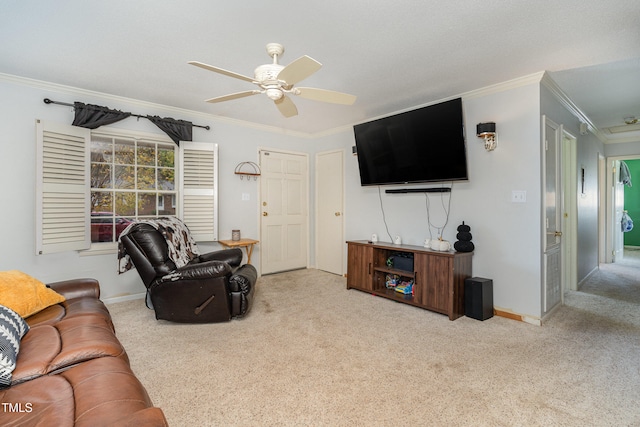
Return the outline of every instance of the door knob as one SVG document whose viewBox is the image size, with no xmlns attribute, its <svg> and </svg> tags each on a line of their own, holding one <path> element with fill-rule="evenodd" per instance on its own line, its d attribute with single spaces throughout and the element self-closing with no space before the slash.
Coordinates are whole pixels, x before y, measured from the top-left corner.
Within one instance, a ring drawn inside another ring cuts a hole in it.
<svg viewBox="0 0 640 427">
<path fill-rule="evenodd" d="M 267 212 L 263 212 L 262 215 L 266 217 L 267 215 L 268 217 L 268 213 Z"/>
<path fill-rule="evenodd" d="M 341 213 L 339 212 L 335 212 L 335 216 L 337 217 L 341 215 Z"/>
<path fill-rule="evenodd" d="M 554 236 L 559 237 L 563 236 L 562 235 L 562 232 L 558 231 L 557 230 L 554 234 Z"/>
</svg>

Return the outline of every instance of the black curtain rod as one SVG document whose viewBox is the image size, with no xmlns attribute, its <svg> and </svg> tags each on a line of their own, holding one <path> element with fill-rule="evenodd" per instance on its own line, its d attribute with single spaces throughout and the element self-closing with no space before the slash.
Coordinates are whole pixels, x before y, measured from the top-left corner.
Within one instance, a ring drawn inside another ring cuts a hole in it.
<svg viewBox="0 0 640 427">
<path fill-rule="evenodd" d="M 44 101 L 45 104 L 54 104 L 72 107 L 74 107 L 74 104 L 67 103 L 54 101 L 49 99 L 50 98 L 45 98 Z M 192 124 L 192 126 L 207 129 L 205 130 L 210 130 L 210 126 L 204 126 L 200 125 Z M 140 115 L 134 114 L 132 112 L 131 116 L 139 118 L 147 118 L 147 116 Z"/>
</svg>

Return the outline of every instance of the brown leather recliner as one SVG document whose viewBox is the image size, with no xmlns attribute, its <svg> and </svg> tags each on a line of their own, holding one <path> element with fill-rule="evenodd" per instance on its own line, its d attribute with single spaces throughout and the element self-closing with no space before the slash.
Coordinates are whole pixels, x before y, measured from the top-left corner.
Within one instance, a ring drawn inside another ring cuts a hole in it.
<svg viewBox="0 0 640 427">
<path fill-rule="evenodd" d="M 189 323 L 207 323 L 227 321 L 245 316 L 251 308 L 257 275 L 256 268 L 249 264 L 241 265 L 243 255 L 241 249 L 237 248 L 212 252 L 194 257 L 189 263 L 179 269 L 170 258 L 168 246 L 164 236 L 154 227 L 145 223 L 138 223 L 131 226 L 127 233 L 120 236 L 120 241 L 138 272 L 147 290 L 147 301 L 155 311 L 156 319 Z"/>
</svg>

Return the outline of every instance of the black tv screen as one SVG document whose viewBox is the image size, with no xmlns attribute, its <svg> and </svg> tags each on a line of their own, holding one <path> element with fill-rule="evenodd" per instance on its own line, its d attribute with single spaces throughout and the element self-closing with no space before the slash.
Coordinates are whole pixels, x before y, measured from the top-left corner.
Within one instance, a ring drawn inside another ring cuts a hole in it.
<svg viewBox="0 0 640 427">
<path fill-rule="evenodd" d="M 462 100 L 458 98 L 452 100 L 387 117 L 354 126 L 354 130 L 360 175 L 361 185 L 405 184 L 464 180 L 468 180 L 464 127 L 462 107 Z"/>
</svg>

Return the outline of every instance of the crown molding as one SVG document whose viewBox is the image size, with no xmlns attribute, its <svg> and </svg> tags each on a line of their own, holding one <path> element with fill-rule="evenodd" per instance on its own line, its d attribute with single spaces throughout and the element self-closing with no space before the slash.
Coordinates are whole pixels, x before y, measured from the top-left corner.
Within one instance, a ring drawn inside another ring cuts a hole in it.
<svg viewBox="0 0 640 427">
<path fill-rule="evenodd" d="M 552 94 L 566 109 L 583 123 L 587 124 L 588 130 L 594 134 L 600 141 L 606 144 L 614 142 L 606 137 L 603 132 L 598 129 L 589 118 L 568 96 L 549 75 L 546 71 L 542 77 L 541 84 L 547 88 Z"/>
<path fill-rule="evenodd" d="M 79 88 L 71 86 L 7 74 L 0 73 L 0 81 L 56 92 L 88 98 L 97 98 L 109 102 L 124 103 L 140 107 L 140 109 L 151 109 L 164 111 L 169 114 L 186 115 L 208 121 L 212 120 L 220 124 L 226 124 L 305 139 L 314 139 L 350 131 L 354 125 L 361 123 L 431 105 L 456 98 L 470 99 L 482 97 L 532 84 L 540 83 L 547 87 L 558 100 L 573 114 L 588 125 L 590 131 L 594 133 L 603 143 L 620 142 L 624 141 L 609 140 L 602 132 L 597 129 L 586 115 L 575 105 L 546 72 L 542 71 L 507 81 L 495 84 L 423 104 L 414 106 L 369 119 L 315 133 L 286 130 L 278 127 L 258 124 L 242 120 L 161 104 L 94 91 Z"/>
<path fill-rule="evenodd" d="M 245 121 L 187 109 L 130 98 L 55 83 L 34 79 L 2 73 L 0 73 L 0 82 L 5 82 L 43 90 L 62 93 L 73 96 L 73 95 L 80 96 L 87 98 L 96 98 L 104 101 L 130 104 L 143 110 L 146 109 L 161 110 L 168 114 L 183 115 L 187 115 L 195 118 L 209 121 L 213 120 L 219 123 L 224 123 L 247 128 L 303 138 L 311 138 L 313 135 L 307 133 L 287 130 L 272 126 L 262 125 Z"/>
<path fill-rule="evenodd" d="M 213 115 L 186 109 L 129 98 L 75 87 L 18 76 L 0 73 L 0 80 L 12 83 L 55 92 L 60 92 L 64 94 L 98 98 L 108 101 L 121 102 L 137 106 L 157 109 L 173 113 L 180 113 L 189 115 L 207 120 L 211 120 Z"/>
<path fill-rule="evenodd" d="M 469 99 L 478 98 L 532 84 L 539 84 L 545 72 L 538 72 L 536 73 L 499 83 L 477 89 L 441 99 L 395 111 L 390 113 L 367 119 L 352 124 L 351 126 L 375 120 L 397 114 L 399 114 L 421 108 L 458 98 Z"/>
<path fill-rule="evenodd" d="M 457 96 L 466 99 L 470 99 L 482 97 L 501 92 L 532 84 L 536 84 L 540 83 L 544 76 L 545 72 L 542 71 L 506 81 L 484 87 L 463 93 Z"/>
</svg>

